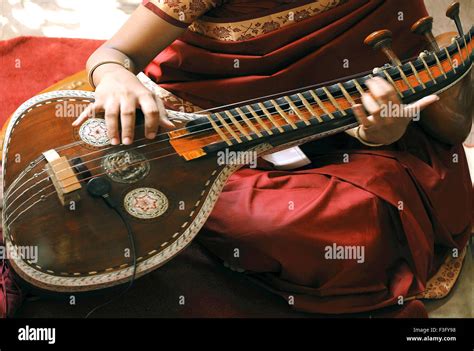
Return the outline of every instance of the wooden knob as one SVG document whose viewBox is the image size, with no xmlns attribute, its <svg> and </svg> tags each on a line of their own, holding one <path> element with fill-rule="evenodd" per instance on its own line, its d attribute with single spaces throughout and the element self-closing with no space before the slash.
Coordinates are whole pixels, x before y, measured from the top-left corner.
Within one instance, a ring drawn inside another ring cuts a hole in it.
<svg viewBox="0 0 474 351">
<path fill-rule="evenodd" d="M 386 30 L 382 30 L 376 31 L 367 36 L 364 41 L 364 44 L 370 46 L 375 50 L 381 50 L 389 59 L 394 65 L 398 65 L 402 64 L 394 52 L 391 47 L 392 39 L 392 31 Z"/>
<path fill-rule="evenodd" d="M 433 51 L 439 51 L 439 47 L 432 33 L 433 22 L 433 18 L 429 16 L 420 19 L 412 25 L 411 30 L 413 33 L 425 36 L 430 46 Z"/>
<path fill-rule="evenodd" d="M 427 16 L 420 19 L 412 25 L 411 30 L 413 33 L 422 35 L 426 32 L 428 31 L 432 31 L 433 18 L 431 16 Z"/>
<path fill-rule="evenodd" d="M 385 46 L 391 46 L 392 39 L 392 35 L 391 31 L 387 30 L 380 30 L 372 33 L 365 38 L 364 43 L 365 44 L 372 47 L 377 50 L 378 49 L 380 49 Z"/>
<path fill-rule="evenodd" d="M 454 20 L 455 23 L 460 36 L 463 36 L 463 30 L 461 22 L 459 15 L 460 11 L 460 6 L 459 2 L 453 2 L 448 8 L 446 12 L 446 16 L 453 20 Z"/>
<path fill-rule="evenodd" d="M 460 10 L 460 6 L 459 2 L 453 2 L 448 8 L 446 12 L 446 16 L 454 20 L 455 18 L 459 16 Z"/>
</svg>

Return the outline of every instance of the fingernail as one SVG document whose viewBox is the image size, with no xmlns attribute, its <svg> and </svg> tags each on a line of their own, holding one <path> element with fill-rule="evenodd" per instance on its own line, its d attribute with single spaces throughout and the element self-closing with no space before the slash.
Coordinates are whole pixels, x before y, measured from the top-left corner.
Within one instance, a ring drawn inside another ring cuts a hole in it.
<svg viewBox="0 0 474 351">
<path fill-rule="evenodd" d="M 439 101 L 440 99 L 441 98 L 437 95 L 434 96 L 436 96 L 436 100 L 434 101 Z"/>
<path fill-rule="evenodd" d="M 156 133 L 150 132 L 152 133 L 148 133 L 147 136 L 148 139 L 154 139 L 156 135 Z"/>
<path fill-rule="evenodd" d="M 132 138 L 126 137 L 123 139 L 123 143 L 126 145 L 127 145 L 131 144 L 132 140 L 130 139 Z"/>
<path fill-rule="evenodd" d="M 116 138 L 112 138 L 111 140 L 111 144 L 114 145 L 118 145 L 119 144 L 119 140 Z"/>
</svg>

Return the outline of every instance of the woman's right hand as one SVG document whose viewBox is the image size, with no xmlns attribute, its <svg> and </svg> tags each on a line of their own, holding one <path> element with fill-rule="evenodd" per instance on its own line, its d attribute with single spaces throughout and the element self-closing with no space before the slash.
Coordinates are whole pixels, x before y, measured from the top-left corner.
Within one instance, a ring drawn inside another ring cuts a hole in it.
<svg viewBox="0 0 474 351">
<path fill-rule="evenodd" d="M 105 65 L 98 68 L 104 70 L 100 72 L 101 78 L 95 92 L 95 102 L 88 106 L 73 123 L 73 126 L 78 126 L 88 118 L 95 115 L 98 112 L 104 112 L 108 135 L 112 145 L 118 145 L 121 139 L 123 144 L 129 145 L 133 142 L 135 127 L 135 112 L 137 108 L 141 109 L 145 118 L 144 126 L 145 130 L 145 137 L 148 139 L 154 139 L 160 126 L 169 129 L 174 127 L 173 123 L 169 121 L 162 101 L 143 85 L 133 73 L 118 65 L 115 64 L 111 65 Z M 121 134 L 119 137 L 119 120 L 120 118 Z"/>
</svg>

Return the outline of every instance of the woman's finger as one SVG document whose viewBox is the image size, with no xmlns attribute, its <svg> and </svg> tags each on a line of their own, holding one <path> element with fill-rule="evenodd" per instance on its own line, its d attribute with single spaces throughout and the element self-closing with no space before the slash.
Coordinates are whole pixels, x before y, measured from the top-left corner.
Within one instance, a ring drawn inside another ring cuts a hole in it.
<svg viewBox="0 0 474 351">
<path fill-rule="evenodd" d="M 104 116 L 106 124 L 108 136 L 112 145 L 118 145 L 120 142 L 118 125 L 118 121 L 120 110 L 120 106 L 118 102 L 111 102 L 106 105 L 105 111 L 105 116 Z"/>
<path fill-rule="evenodd" d="M 91 116 L 94 109 L 94 103 L 92 103 L 88 105 L 74 121 L 72 124 L 72 126 L 76 127 L 80 125 L 87 119 Z"/>
<path fill-rule="evenodd" d="M 157 104 L 159 111 L 159 124 L 160 126 L 165 128 L 166 129 L 172 129 L 176 127 L 168 118 L 168 116 L 164 105 L 162 100 L 157 96 L 155 96 L 155 100 Z"/>
<path fill-rule="evenodd" d="M 136 102 L 132 99 L 126 99 L 121 102 L 120 107 L 121 134 L 122 140 L 123 145 L 129 145 L 133 142 L 134 134 L 135 122 L 136 114 L 135 109 L 136 111 Z"/>
<path fill-rule="evenodd" d="M 377 103 L 372 95 L 365 92 L 362 96 L 362 102 L 365 108 L 370 114 L 368 118 L 368 120 L 374 123 L 375 123 L 379 122 L 380 118 L 381 106 Z"/>
<path fill-rule="evenodd" d="M 149 139 L 154 139 L 156 135 L 158 129 L 159 123 L 159 109 L 155 100 L 152 94 L 147 94 L 139 97 L 139 103 L 145 119 L 144 123 L 145 125 L 145 137 Z"/>
<path fill-rule="evenodd" d="M 400 102 L 397 95 L 395 90 L 392 85 L 385 80 L 379 77 L 376 77 L 369 79 L 365 82 L 370 91 L 370 92 L 375 99 L 379 105 L 382 105 L 390 100 L 395 103 L 399 103 Z"/>
<path fill-rule="evenodd" d="M 364 109 L 362 105 L 360 104 L 356 104 L 352 106 L 352 109 L 355 116 L 358 121 L 363 127 L 368 128 L 372 126 L 372 122 L 369 121 Z"/>
<path fill-rule="evenodd" d="M 440 99 L 439 96 L 435 95 L 429 95 L 411 104 L 405 106 L 404 109 L 404 115 L 411 117 L 416 118 L 423 109 Z"/>
</svg>

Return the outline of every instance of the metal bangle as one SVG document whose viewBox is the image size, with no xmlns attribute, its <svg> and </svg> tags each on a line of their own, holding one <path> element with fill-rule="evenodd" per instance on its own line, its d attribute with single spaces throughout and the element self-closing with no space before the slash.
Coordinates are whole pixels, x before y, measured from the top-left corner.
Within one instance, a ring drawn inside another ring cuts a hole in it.
<svg viewBox="0 0 474 351">
<path fill-rule="evenodd" d="M 356 130 L 356 137 L 359 141 L 360 142 L 365 145 L 371 147 L 378 147 L 386 145 L 382 143 L 372 143 L 365 140 L 361 137 L 360 133 L 360 129 L 362 126 L 363 125 L 359 125 Z"/>
<path fill-rule="evenodd" d="M 103 61 L 96 64 L 89 70 L 88 77 L 89 84 L 95 89 L 96 89 L 96 85 L 94 84 L 93 77 L 94 71 L 99 67 L 105 64 L 116 64 L 120 65 L 126 69 L 127 69 L 125 65 L 122 62 L 118 61 L 108 60 L 110 61 Z"/>
</svg>

